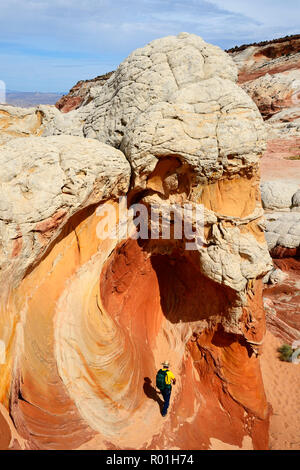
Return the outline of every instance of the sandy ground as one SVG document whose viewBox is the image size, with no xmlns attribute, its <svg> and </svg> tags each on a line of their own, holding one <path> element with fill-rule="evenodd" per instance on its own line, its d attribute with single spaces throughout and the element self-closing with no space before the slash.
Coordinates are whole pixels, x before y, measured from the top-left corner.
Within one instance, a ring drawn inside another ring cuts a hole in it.
<svg viewBox="0 0 300 470">
<path fill-rule="evenodd" d="M 263 354 L 261 360 L 261 366 L 267 398 L 273 409 L 273 413 L 270 424 L 270 439 L 269 444 L 271 450 L 300 450 L 300 364 L 296 364 L 281 362 L 278 358 L 277 348 L 282 344 L 282 341 L 274 336 L 268 331 L 265 338 Z"/>
<path fill-rule="evenodd" d="M 269 442 L 270 450 L 300 450 L 300 365 L 282 362 L 278 358 L 278 354 L 277 349 L 283 342 L 268 331 L 266 334 L 263 353 L 261 357 L 261 366 L 268 402 L 272 405 L 273 411 L 270 422 L 270 438 Z M 215 450 L 241 450 L 241 447 L 230 445 L 216 439 L 210 438 L 210 449 Z M 79 448 L 81 449 L 104 449 L 105 445 L 99 435 L 89 441 Z M 151 410 L 150 416 L 153 422 L 146 424 L 151 426 L 155 425 L 161 418 L 158 407 L 154 407 L 150 400 Z M 242 449 L 253 450 L 252 440 L 246 435 L 243 442 Z"/>
<path fill-rule="evenodd" d="M 261 170 L 261 181 L 277 180 L 277 179 L 292 183 L 299 183 L 300 179 L 300 160 L 294 160 L 289 158 L 291 157 L 300 156 L 300 137 L 293 137 L 288 139 L 273 139 L 268 141 L 268 147 L 261 160 L 260 170 Z"/>
</svg>

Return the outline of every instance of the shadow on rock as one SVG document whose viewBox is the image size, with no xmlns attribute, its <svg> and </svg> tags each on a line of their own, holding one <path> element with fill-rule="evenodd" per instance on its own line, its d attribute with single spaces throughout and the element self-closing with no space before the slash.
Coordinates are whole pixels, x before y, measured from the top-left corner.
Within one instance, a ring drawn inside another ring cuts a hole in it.
<svg viewBox="0 0 300 470">
<path fill-rule="evenodd" d="M 151 385 L 152 383 L 151 379 L 149 377 L 145 377 L 144 380 L 145 381 L 143 387 L 144 392 L 147 397 L 157 402 L 160 408 L 160 412 L 162 413 L 163 405 L 164 405 L 164 401 L 160 398 L 159 394 L 153 386 Z"/>
</svg>

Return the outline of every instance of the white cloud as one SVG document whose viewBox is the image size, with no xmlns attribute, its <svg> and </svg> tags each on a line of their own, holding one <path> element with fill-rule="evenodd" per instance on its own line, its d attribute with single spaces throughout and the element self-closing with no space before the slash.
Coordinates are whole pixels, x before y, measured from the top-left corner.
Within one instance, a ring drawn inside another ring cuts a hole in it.
<svg viewBox="0 0 300 470">
<path fill-rule="evenodd" d="M 297 0 L 222 0 L 206 0 L 210 3 L 220 8 L 237 14 L 241 14 L 258 22 L 263 27 L 267 29 L 272 28 L 280 28 L 283 30 L 287 30 L 292 27 L 294 32 L 298 29 L 299 33 L 300 25 L 300 2 Z"/>
<path fill-rule="evenodd" d="M 19 89 L 23 86 L 43 89 L 50 84 L 46 74 L 52 74 L 52 69 L 57 63 L 62 71 L 65 62 L 65 72 L 55 80 L 55 88 L 51 90 L 63 90 L 69 87 L 78 79 L 99 74 L 114 68 L 134 49 L 142 46 L 153 39 L 170 34 L 177 34 L 182 31 L 198 34 L 208 41 L 225 48 L 239 44 L 267 39 L 297 32 L 296 24 L 300 15 L 300 2 L 296 0 L 204 0 L 83 0 L 76 2 L 71 0 L 0 0 L 0 52 L 2 49 L 0 79 L 5 80 L 10 88 L 15 88 L 19 82 Z M 22 74 L 17 71 L 16 60 L 22 64 Z M 39 72 L 34 74 L 29 72 L 32 67 Z M 68 71 L 72 70 L 68 80 Z M 61 86 L 56 84 L 60 80 Z"/>
</svg>

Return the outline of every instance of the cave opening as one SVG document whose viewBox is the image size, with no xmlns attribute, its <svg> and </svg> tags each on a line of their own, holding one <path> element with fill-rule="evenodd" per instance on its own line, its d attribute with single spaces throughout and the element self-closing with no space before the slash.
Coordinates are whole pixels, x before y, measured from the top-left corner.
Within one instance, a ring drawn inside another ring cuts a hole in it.
<svg viewBox="0 0 300 470">
<path fill-rule="evenodd" d="M 202 274 L 197 263 L 196 255 L 185 256 L 177 252 L 175 252 L 170 255 L 153 254 L 150 258 L 151 264 L 156 274 L 159 287 L 161 308 L 164 315 L 171 323 L 190 322 L 196 322 L 202 320 L 209 320 L 211 317 L 226 316 L 230 307 L 234 304 L 235 296 L 231 289 L 225 286 L 219 285 Z"/>
<path fill-rule="evenodd" d="M 195 252 L 186 252 L 177 246 L 171 247 L 160 245 L 154 247 L 140 241 L 129 239 L 115 250 L 104 267 L 101 277 L 101 295 L 104 306 L 109 314 L 118 317 L 119 321 L 128 321 L 130 316 L 140 323 L 140 319 L 152 318 L 161 315 L 173 324 L 209 320 L 213 317 L 217 319 L 229 315 L 236 301 L 236 293 L 228 287 L 217 283 L 205 276 L 200 270 L 199 254 Z"/>
</svg>

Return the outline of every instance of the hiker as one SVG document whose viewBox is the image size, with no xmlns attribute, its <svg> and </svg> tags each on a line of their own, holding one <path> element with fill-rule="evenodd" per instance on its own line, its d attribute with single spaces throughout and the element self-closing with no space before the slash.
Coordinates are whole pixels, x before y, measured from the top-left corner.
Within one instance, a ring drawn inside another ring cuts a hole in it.
<svg viewBox="0 0 300 470">
<path fill-rule="evenodd" d="M 164 418 L 167 414 L 167 412 L 169 405 L 171 392 L 172 390 L 172 384 L 175 385 L 176 381 L 174 374 L 169 370 L 169 362 L 165 360 L 162 364 L 163 367 L 157 372 L 156 379 L 156 385 L 162 394 L 164 399 L 164 405 L 161 413 Z"/>
</svg>

